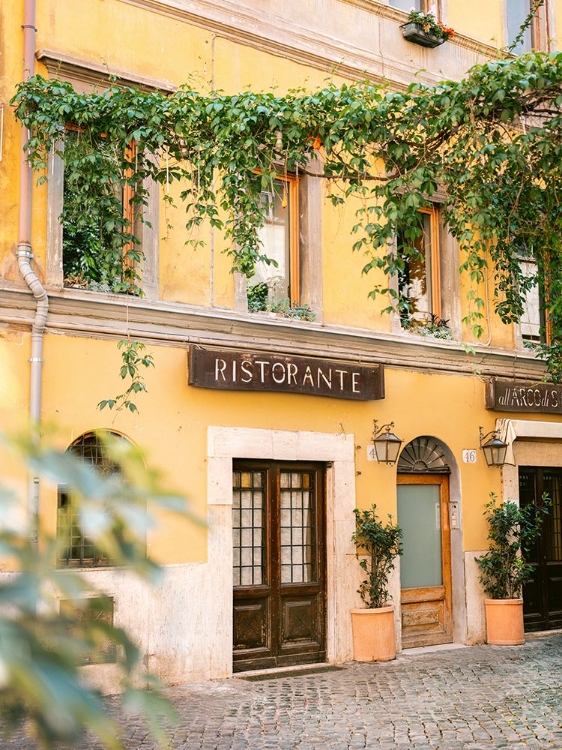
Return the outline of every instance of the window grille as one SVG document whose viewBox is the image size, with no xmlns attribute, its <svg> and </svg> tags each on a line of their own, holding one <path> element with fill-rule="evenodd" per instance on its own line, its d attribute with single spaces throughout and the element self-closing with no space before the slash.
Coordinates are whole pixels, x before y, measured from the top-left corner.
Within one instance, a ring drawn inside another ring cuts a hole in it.
<svg viewBox="0 0 562 750">
<path fill-rule="evenodd" d="M 62 485 L 58 489 L 57 536 L 60 546 L 58 562 L 58 567 L 96 567 L 110 565 L 111 561 L 96 547 L 92 540 L 82 534 L 78 510 L 73 502 L 71 493 L 66 486 Z M 97 433 L 90 432 L 84 434 L 74 441 L 67 451 L 75 455 L 105 475 L 117 473 L 121 470 L 109 456 L 106 447 Z M 113 439 L 125 439 L 115 433 L 109 433 Z"/>
<path fill-rule="evenodd" d="M 233 564 L 234 586 L 245 586 L 260 585 L 266 582 L 266 574 L 264 562 L 264 531 L 266 488 L 266 473 L 262 471 L 235 471 L 233 489 Z"/>
</svg>

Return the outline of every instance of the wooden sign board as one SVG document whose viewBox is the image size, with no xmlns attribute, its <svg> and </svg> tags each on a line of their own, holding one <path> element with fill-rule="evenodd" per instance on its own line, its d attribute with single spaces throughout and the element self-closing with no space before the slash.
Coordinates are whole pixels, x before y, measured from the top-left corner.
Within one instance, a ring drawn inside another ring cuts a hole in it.
<svg viewBox="0 0 562 750">
<path fill-rule="evenodd" d="M 357 400 L 384 399 L 384 369 L 382 365 L 362 366 L 328 360 L 294 356 L 287 356 L 270 353 L 255 353 L 225 350 L 209 350 L 194 345 L 189 350 L 188 367 L 188 385 L 206 388 L 226 390 L 261 391 L 296 393 Z"/>
<path fill-rule="evenodd" d="M 545 383 L 539 383 L 531 385 L 521 384 L 510 381 L 493 379 L 488 382 L 486 390 L 486 408 L 494 410 L 527 413 L 562 413 L 562 386 Z"/>
</svg>

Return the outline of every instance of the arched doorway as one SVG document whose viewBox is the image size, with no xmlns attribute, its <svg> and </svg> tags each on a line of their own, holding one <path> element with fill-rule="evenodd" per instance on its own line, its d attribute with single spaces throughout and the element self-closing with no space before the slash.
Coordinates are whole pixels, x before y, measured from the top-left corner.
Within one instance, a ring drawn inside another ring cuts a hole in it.
<svg viewBox="0 0 562 750">
<path fill-rule="evenodd" d="M 400 562 L 401 592 L 402 647 L 406 648 L 448 643 L 453 641 L 452 604 L 451 544 L 449 517 L 449 479 L 450 469 L 443 450 L 437 441 L 429 436 L 421 436 L 410 442 L 402 451 L 398 464 L 397 488 L 398 510 L 398 522 L 403 530 L 403 544 L 404 552 Z"/>
</svg>

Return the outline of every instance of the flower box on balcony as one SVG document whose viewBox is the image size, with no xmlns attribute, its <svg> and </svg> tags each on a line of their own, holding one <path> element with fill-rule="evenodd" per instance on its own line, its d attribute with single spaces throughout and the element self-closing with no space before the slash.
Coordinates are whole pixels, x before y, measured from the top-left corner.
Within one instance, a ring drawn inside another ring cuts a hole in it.
<svg viewBox="0 0 562 750">
<path fill-rule="evenodd" d="M 400 27 L 404 38 L 409 41 L 425 47 L 432 48 L 436 47 L 444 43 L 446 40 L 444 36 L 439 36 L 430 31 L 425 31 L 420 24 L 410 21 Z"/>
</svg>

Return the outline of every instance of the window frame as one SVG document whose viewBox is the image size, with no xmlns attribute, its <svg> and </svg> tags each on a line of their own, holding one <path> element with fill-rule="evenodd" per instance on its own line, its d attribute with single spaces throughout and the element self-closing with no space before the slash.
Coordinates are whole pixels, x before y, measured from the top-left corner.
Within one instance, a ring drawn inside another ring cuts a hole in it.
<svg viewBox="0 0 562 750">
<path fill-rule="evenodd" d="M 121 248 L 121 268 L 120 272 L 121 282 L 127 289 L 109 293 L 138 295 L 146 296 L 142 287 L 143 276 L 142 272 L 144 256 L 141 237 L 143 222 L 141 215 L 145 212 L 134 202 L 135 188 L 126 181 L 122 186 L 115 185 L 114 192 L 117 196 L 120 189 L 121 195 L 122 215 L 127 231 L 136 237 L 138 242 L 124 242 Z M 64 178 L 64 163 L 62 169 L 62 192 L 61 211 L 58 217 L 58 222 L 61 226 L 61 242 L 62 284 L 65 289 L 77 288 L 76 285 L 65 283 L 67 278 L 64 266 L 64 228 L 60 220 L 64 208 L 66 184 Z M 137 150 L 137 144 L 132 140 L 125 150 L 125 156 L 130 164 L 134 161 Z M 82 133 L 83 129 L 71 123 L 66 123 L 65 131 Z M 132 172 L 129 171 L 123 175 L 123 179 L 127 180 Z M 97 291 L 89 286 L 82 287 L 89 291 Z M 64 144 L 61 144 L 60 150 L 64 148 Z M 138 259 L 130 255 L 138 255 Z"/>
<path fill-rule="evenodd" d="M 280 184 L 283 194 L 287 196 L 288 221 L 287 234 L 285 242 L 288 247 L 285 251 L 285 265 L 289 265 L 284 274 L 284 288 L 287 292 L 282 299 L 288 298 L 292 304 L 300 304 L 299 241 L 299 228 L 298 224 L 299 210 L 298 204 L 299 200 L 299 179 L 297 175 L 288 173 L 280 174 L 275 175 L 273 182 Z M 267 256 L 267 247 L 262 245 L 260 251 Z M 267 218 L 264 222 L 264 228 L 268 223 Z"/>
<path fill-rule="evenodd" d="M 76 527 L 75 515 L 72 505 L 72 496 L 66 484 L 58 484 L 57 489 L 57 506 L 56 537 L 58 546 L 56 564 L 57 569 L 95 569 L 113 567 L 113 562 L 97 549 L 94 543 L 86 537 L 78 526 L 79 533 L 73 536 L 73 531 Z M 104 444 L 100 440 L 96 431 L 91 430 L 82 433 L 69 445 L 66 451 L 93 468 L 103 474 L 112 473 L 120 473 L 120 467 L 107 454 Z M 110 430 L 109 435 L 112 439 L 130 441 L 120 433 Z M 83 553 L 86 546 L 91 546 L 93 556 L 85 557 Z M 72 547 L 79 547 L 81 555 L 72 557 Z M 95 452 L 96 462 L 91 455 L 91 451 Z M 72 544 L 75 537 L 79 542 Z"/>
<path fill-rule="evenodd" d="M 300 293 L 300 264 L 299 227 L 299 176 L 291 174 L 286 174 L 275 178 L 285 183 L 288 189 L 289 219 L 289 262 L 288 285 L 289 298 L 291 303 L 300 304 L 301 300 Z"/>
<path fill-rule="evenodd" d="M 292 265 L 298 282 L 300 305 L 307 305 L 314 314 L 315 323 L 323 323 L 323 247 L 324 243 L 323 228 L 324 188 L 323 182 L 324 164 L 321 155 L 316 154 L 308 160 L 304 169 L 298 171 L 297 177 L 298 209 L 295 213 L 295 234 L 298 234 L 298 257 Z M 233 275 L 233 307 L 236 312 L 249 313 L 247 291 L 248 285 L 246 276 L 236 270 Z"/>
<path fill-rule="evenodd" d="M 424 13 L 434 12 L 438 20 L 441 20 L 441 4 L 440 0 L 419 0 L 420 7 L 414 9 Z M 393 4 L 392 0 L 388 0 L 389 7 L 392 7 L 407 13 L 413 8 L 412 0 L 408 0 L 408 9 L 401 8 Z"/>
<path fill-rule="evenodd" d="M 106 88 L 117 80 L 119 84 L 138 88 L 145 91 L 157 90 L 172 93 L 178 88 L 161 81 L 153 80 L 119 69 L 108 70 L 106 66 L 47 49 L 39 49 L 36 55 L 39 62 L 45 65 L 49 76 L 70 83 L 79 93 L 95 89 Z M 64 190 L 64 162 L 55 151 L 51 151 L 48 160 L 47 203 L 47 252 L 45 274 L 45 284 L 48 289 L 63 290 L 70 293 L 78 290 L 64 286 L 63 261 L 63 234 L 60 217 L 63 210 Z M 143 221 L 137 221 L 138 213 L 133 224 L 136 229 L 135 233 L 140 241 L 138 247 L 143 256 L 139 267 L 140 285 L 144 299 L 159 299 L 159 187 L 153 179 L 147 179 L 144 184 L 147 194 L 147 201 L 142 207 Z M 105 293 L 87 289 L 79 289 L 97 295 Z M 131 209 L 135 215 L 137 206 L 132 205 Z"/>
<path fill-rule="evenodd" d="M 545 0 L 544 5 L 538 8 L 529 28 L 530 34 L 530 44 L 529 48 L 524 48 L 511 52 L 515 55 L 521 54 L 538 50 L 549 51 L 550 46 L 549 41 L 550 13 L 549 0 Z M 504 4 L 505 22 L 505 34 L 506 46 L 510 46 L 514 39 L 510 40 L 509 33 L 509 0 L 505 0 Z M 525 13 L 525 19 L 530 12 L 533 0 L 529 0 L 529 8 Z"/>
<path fill-rule="evenodd" d="M 433 202 L 431 206 L 425 206 L 418 209 L 419 214 L 429 215 L 430 242 L 429 247 L 430 252 L 429 265 L 429 270 L 431 287 L 430 292 L 427 296 L 430 304 L 430 309 L 425 314 L 438 318 L 442 317 L 441 262 L 440 221 L 439 206 Z M 398 278 L 397 280 L 398 294 L 400 300 L 400 283 Z M 427 260 L 424 252 L 424 260 L 427 270 Z M 408 318 L 414 319 L 412 314 L 408 314 Z M 399 252 L 398 247 L 395 251 Z"/>
<path fill-rule="evenodd" d="M 113 563 L 96 548 L 95 544 L 82 533 L 76 523 L 76 514 L 73 509 L 71 494 L 66 485 L 57 485 L 57 542 L 60 546 L 57 557 L 56 564 L 57 569 L 93 569 L 111 567 Z M 84 552 L 87 547 L 92 547 L 92 556 L 86 556 Z M 80 555 L 73 556 L 72 551 L 75 547 L 80 549 Z M 77 528 L 79 533 L 74 533 Z"/>
<path fill-rule="evenodd" d="M 523 332 L 523 322 L 519 320 L 517 326 L 517 338 L 520 345 L 523 349 L 531 348 L 545 344 L 550 344 L 551 340 L 551 323 L 548 318 L 547 305 L 549 297 L 548 283 L 544 286 L 537 282 L 531 291 L 535 290 L 538 297 L 539 321 L 538 337 L 526 336 Z M 522 255 L 519 259 L 520 264 L 534 264 L 536 274 L 537 262 L 535 258 Z M 526 303 L 527 297 L 525 297 L 524 307 L 527 311 Z M 530 325 L 536 325 L 531 322 Z"/>
</svg>

